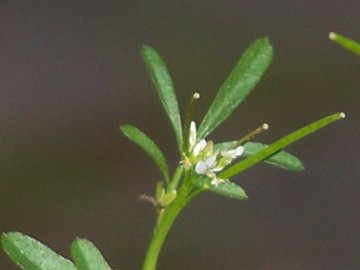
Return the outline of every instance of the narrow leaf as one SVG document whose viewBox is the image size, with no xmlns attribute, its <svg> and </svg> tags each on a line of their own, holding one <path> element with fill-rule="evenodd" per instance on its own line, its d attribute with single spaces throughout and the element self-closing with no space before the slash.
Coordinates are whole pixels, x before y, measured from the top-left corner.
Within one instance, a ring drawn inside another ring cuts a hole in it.
<svg viewBox="0 0 360 270">
<path fill-rule="evenodd" d="M 165 157 L 160 149 L 153 140 L 152 140 L 144 133 L 139 129 L 134 126 L 128 124 L 120 127 L 123 134 L 145 151 L 154 162 L 159 168 L 166 182 L 168 183 L 170 178 L 169 173 L 168 166 Z"/>
<path fill-rule="evenodd" d="M 332 115 L 331 115 L 314 122 L 287 135 L 276 141 L 270 145 L 266 148 L 260 151 L 256 155 L 251 156 L 244 160 L 239 162 L 220 173 L 218 177 L 225 178 L 229 178 L 245 170 L 277 152 L 285 147 L 310 134 L 328 125 L 333 122 L 341 119 L 345 117 L 345 113 L 337 113 Z"/>
<path fill-rule="evenodd" d="M 332 32 L 329 34 L 329 38 L 333 41 L 339 44 L 350 51 L 358 55 L 360 55 L 360 44 L 346 37 L 336 33 Z"/>
<path fill-rule="evenodd" d="M 156 89 L 161 102 L 170 120 L 174 130 L 180 151 L 182 150 L 182 132 L 181 121 L 178 104 L 176 97 L 175 92 L 172 81 L 166 66 L 159 54 L 152 48 L 147 46 L 143 46 L 141 53 L 152 81 Z"/>
<path fill-rule="evenodd" d="M 267 158 L 263 161 L 265 162 L 272 165 L 279 167 L 286 170 L 295 171 L 300 171 L 304 170 L 304 166 L 301 160 L 295 156 L 285 151 L 280 150 Z M 252 156 L 256 154 L 260 151 L 265 149 L 269 146 L 268 145 L 257 142 L 247 142 L 244 146 L 245 150 L 243 156 L 246 157 Z"/>
<path fill-rule="evenodd" d="M 273 54 L 272 46 L 267 38 L 263 38 L 254 42 L 245 52 L 235 67 L 221 87 L 199 128 L 198 134 L 199 138 L 204 138 L 208 135 L 219 125 L 228 118 L 237 107 L 247 96 L 259 81 L 265 72 L 271 61 Z"/>
<path fill-rule="evenodd" d="M 100 252 L 93 243 L 85 239 L 76 239 L 72 244 L 71 249 L 71 253 L 75 263 L 78 270 L 111 270 L 111 268 L 106 261 Z"/>
<path fill-rule="evenodd" d="M 36 240 L 28 236 L 18 232 L 10 232 L 2 234 L 1 241 L 3 248 L 8 255 L 21 269 L 28 270 L 77 270 L 73 263 L 69 260 L 59 255 L 43 244 Z"/>
<path fill-rule="evenodd" d="M 223 181 L 225 182 L 220 183 L 216 186 L 212 184 L 211 183 L 211 179 L 207 178 L 200 178 L 196 180 L 196 185 L 202 189 L 207 190 L 209 190 L 222 196 L 238 200 L 243 200 L 248 198 L 248 197 L 244 189 L 240 186 L 234 183 L 227 180 Z"/>
<path fill-rule="evenodd" d="M 286 170 L 295 171 L 301 171 L 305 169 L 301 160 L 295 156 L 287 152 L 280 150 L 267 158 L 263 161 L 267 163 L 281 168 Z M 247 157 L 252 156 L 256 154 L 260 151 L 268 147 L 268 145 L 257 142 L 248 142 L 243 145 L 244 147 L 244 152 L 241 157 Z M 215 150 L 229 150 L 232 146 L 236 144 L 236 140 L 232 142 L 229 142 L 218 144 L 214 146 Z"/>
</svg>

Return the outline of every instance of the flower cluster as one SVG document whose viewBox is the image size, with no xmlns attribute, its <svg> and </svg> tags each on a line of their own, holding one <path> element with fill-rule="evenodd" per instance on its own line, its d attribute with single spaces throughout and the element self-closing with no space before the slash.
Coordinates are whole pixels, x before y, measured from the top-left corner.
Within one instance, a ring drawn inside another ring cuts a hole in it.
<svg viewBox="0 0 360 270">
<path fill-rule="evenodd" d="M 224 169 L 224 167 L 230 164 L 232 160 L 242 155 L 244 151 L 244 146 L 238 146 L 229 150 L 223 151 L 215 151 L 214 146 L 212 141 L 207 141 L 203 139 L 198 140 L 197 135 L 196 125 L 193 120 L 190 125 L 189 142 L 189 155 L 186 160 L 185 164 L 189 166 L 194 166 L 196 173 L 200 175 L 204 175 L 211 178 L 211 184 L 216 186 L 226 180 L 217 177 L 217 173 Z"/>
</svg>

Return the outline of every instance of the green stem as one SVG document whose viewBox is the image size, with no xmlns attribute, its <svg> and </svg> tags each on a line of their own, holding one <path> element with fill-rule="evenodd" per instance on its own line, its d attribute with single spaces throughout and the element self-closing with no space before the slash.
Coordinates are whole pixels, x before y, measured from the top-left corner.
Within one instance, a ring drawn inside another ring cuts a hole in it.
<svg viewBox="0 0 360 270">
<path fill-rule="evenodd" d="M 174 202 L 168 207 L 162 210 L 164 212 L 160 214 L 158 221 L 154 230 L 152 238 L 148 249 L 145 258 L 142 270 L 155 270 L 156 268 L 159 255 L 164 242 L 173 224 L 177 217 L 180 213 L 183 208 L 188 204 L 189 200 L 188 196 L 191 191 L 191 187 L 192 185 L 190 179 L 185 179 L 185 180 L 178 193 L 178 195 Z"/>
</svg>

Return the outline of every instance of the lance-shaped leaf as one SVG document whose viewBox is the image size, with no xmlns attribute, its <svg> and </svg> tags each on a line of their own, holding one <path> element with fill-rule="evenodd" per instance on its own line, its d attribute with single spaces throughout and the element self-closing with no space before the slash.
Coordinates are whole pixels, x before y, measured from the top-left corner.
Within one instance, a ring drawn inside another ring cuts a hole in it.
<svg viewBox="0 0 360 270">
<path fill-rule="evenodd" d="M 159 147 L 155 143 L 155 142 L 139 129 L 131 125 L 127 124 L 120 127 L 121 130 L 125 136 L 135 143 L 149 155 L 149 156 L 159 168 L 166 182 L 168 183 L 170 178 L 169 173 L 168 166 L 165 157 Z"/>
<path fill-rule="evenodd" d="M 248 198 L 248 197 L 244 189 L 240 186 L 234 183 L 227 180 L 223 181 L 223 182 L 216 185 L 211 184 L 211 179 L 203 177 L 200 178 L 195 181 L 195 185 L 204 190 L 208 190 L 223 196 L 226 197 L 238 200 L 243 200 Z"/>
<path fill-rule="evenodd" d="M 56 253 L 48 247 L 36 240 L 28 236 L 18 232 L 11 232 L 7 233 L 4 233 L 1 238 L 1 242 L 4 250 L 9 256 L 21 269 L 28 270 L 77 270 L 73 263 L 69 260 Z"/>
<path fill-rule="evenodd" d="M 181 120 L 179 112 L 179 108 L 171 78 L 165 64 L 159 54 L 152 48 L 147 46 L 143 46 L 141 53 L 152 81 L 156 89 L 161 102 L 170 120 L 174 130 L 180 151 L 182 150 L 182 131 Z"/>
<path fill-rule="evenodd" d="M 284 151 L 280 150 L 267 158 L 263 161 L 267 163 L 281 168 L 286 170 L 295 171 L 300 171 L 304 170 L 304 167 L 302 161 L 294 155 Z M 243 145 L 244 147 L 244 152 L 240 157 L 247 157 L 252 156 L 256 154 L 260 151 L 268 147 L 268 145 L 257 142 L 248 142 Z M 218 144 L 214 146 L 214 149 L 219 151 L 231 149 L 236 143 L 236 140 L 231 142 L 227 142 Z"/>
<path fill-rule="evenodd" d="M 292 154 L 289 153 L 285 151 L 280 150 L 267 158 L 263 161 L 265 162 L 272 165 L 279 167 L 286 170 L 295 171 L 300 171 L 304 170 L 304 166 L 301 160 Z M 265 149 L 269 146 L 268 145 L 257 142 L 248 142 L 244 144 L 244 146 L 245 150 L 243 154 L 243 157 L 247 157 L 252 156 L 256 154 L 260 151 Z"/>
<path fill-rule="evenodd" d="M 72 244 L 71 249 L 71 253 L 74 260 L 76 266 L 78 270 L 111 270 L 111 268 L 95 245 L 89 241 L 85 239 L 76 239 Z"/>
<path fill-rule="evenodd" d="M 358 55 L 360 55 L 360 44 L 346 37 L 336 33 L 332 32 L 329 34 L 329 38 L 335 42 L 339 44 L 345 48 L 349 50 Z"/>
<path fill-rule="evenodd" d="M 344 118 L 346 114 L 342 113 L 336 113 L 332 115 L 323 118 L 310 124 L 291 133 L 287 135 L 276 141 L 264 149 L 260 151 L 256 154 L 245 159 L 226 169 L 219 174 L 219 178 L 229 178 L 243 171 L 269 157 L 280 150 L 289 145 L 318 130 L 328 125 L 333 122 Z"/>
<path fill-rule="evenodd" d="M 259 81 L 269 65 L 273 56 L 273 49 L 268 39 L 267 38 L 263 38 L 256 41 L 245 51 L 240 60 L 230 74 L 221 87 L 199 128 L 198 133 L 198 138 L 204 138 L 220 124 L 227 119 L 236 108 L 247 96 Z"/>
</svg>

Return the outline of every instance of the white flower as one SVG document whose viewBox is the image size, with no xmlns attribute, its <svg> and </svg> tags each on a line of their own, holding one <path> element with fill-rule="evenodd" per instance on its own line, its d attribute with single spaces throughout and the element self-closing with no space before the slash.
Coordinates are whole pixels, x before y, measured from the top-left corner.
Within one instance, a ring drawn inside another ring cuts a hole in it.
<svg viewBox="0 0 360 270">
<path fill-rule="evenodd" d="M 205 160 L 201 160 L 196 164 L 195 169 L 196 173 L 206 175 L 211 178 L 213 178 L 217 175 L 214 173 L 220 171 L 224 168 L 218 166 L 217 161 L 216 155 L 213 155 L 211 156 Z"/>
<path fill-rule="evenodd" d="M 216 186 L 226 180 L 218 178 L 217 177 L 216 173 L 221 171 L 226 166 L 231 163 L 233 159 L 235 159 L 243 154 L 244 150 L 244 146 L 238 146 L 232 149 L 219 152 L 214 150 L 212 141 L 206 141 L 204 138 L 198 141 L 196 125 L 194 121 L 190 122 L 189 141 L 189 156 L 185 158 L 184 164 L 186 164 L 189 168 L 195 164 L 195 172 L 200 175 L 204 175 L 211 178 L 211 185 Z"/>
<path fill-rule="evenodd" d="M 207 147 L 211 147 L 211 150 L 203 150 L 204 153 L 200 154 L 203 158 L 198 161 L 195 167 L 195 171 L 197 174 L 204 175 L 212 179 L 210 184 L 216 187 L 226 180 L 217 177 L 216 173 L 221 171 L 226 166 L 232 162 L 232 160 L 242 155 L 244 151 L 244 146 L 239 146 L 233 149 L 225 151 L 221 151 L 219 155 L 218 151 L 214 153 L 212 147 L 213 147 L 212 143 L 207 143 Z"/>
</svg>

